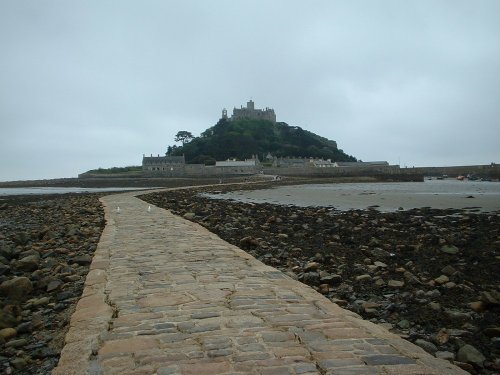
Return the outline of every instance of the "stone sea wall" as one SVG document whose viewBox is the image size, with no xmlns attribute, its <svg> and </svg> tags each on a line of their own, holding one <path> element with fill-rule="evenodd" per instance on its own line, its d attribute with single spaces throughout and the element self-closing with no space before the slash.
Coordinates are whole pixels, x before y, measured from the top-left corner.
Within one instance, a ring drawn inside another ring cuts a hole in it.
<svg viewBox="0 0 500 375">
<path fill-rule="evenodd" d="M 436 167 L 423 167 L 403 168 L 401 169 L 402 173 L 419 174 L 427 176 L 438 176 L 447 175 L 450 177 L 456 177 L 460 175 L 466 175 L 471 174 L 476 175 L 480 177 L 486 177 L 494 179 L 500 179 L 500 165 L 494 164 L 489 165 L 476 165 L 458 166 Z"/>
</svg>

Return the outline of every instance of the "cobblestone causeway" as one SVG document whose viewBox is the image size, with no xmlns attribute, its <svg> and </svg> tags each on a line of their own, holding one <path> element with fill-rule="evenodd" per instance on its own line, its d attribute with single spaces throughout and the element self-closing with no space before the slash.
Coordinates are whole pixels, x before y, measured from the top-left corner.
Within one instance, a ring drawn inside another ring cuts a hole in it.
<svg viewBox="0 0 500 375">
<path fill-rule="evenodd" d="M 229 244 L 204 228 L 154 206 L 148 211 L 149 204 L 133 196 L 136 192 L 102 197 L 107 222 L 87 278 L 83 295 L 71 320 L 71 325 L 58 367 L 53 371 L 53 375 L 88 374 L 125 375 L 156 374 L 160 375 L 175 374 L 302 374 L 354 375 L 361 374 L 468 374 L 444 360 L 436 359 L 418 347 L 336 305 L 309 287 L 260 262 L 240 249 Z"/>
</svg>

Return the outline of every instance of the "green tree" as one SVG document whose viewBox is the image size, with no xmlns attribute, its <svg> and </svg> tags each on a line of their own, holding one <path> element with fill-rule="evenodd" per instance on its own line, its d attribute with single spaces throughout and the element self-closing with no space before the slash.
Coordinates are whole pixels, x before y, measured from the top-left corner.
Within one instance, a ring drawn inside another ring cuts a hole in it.
<svg viewBox="0 0 500 375">
<path fill-rule="evenodd" d="M 185 131 L 179 131 L 176 135 L 174 140 L 176 141 L 174 142 L 182 142 L 182 144 L 183 146 L 195 137 L 193 135 L 191 132 Z"/>
</svg>

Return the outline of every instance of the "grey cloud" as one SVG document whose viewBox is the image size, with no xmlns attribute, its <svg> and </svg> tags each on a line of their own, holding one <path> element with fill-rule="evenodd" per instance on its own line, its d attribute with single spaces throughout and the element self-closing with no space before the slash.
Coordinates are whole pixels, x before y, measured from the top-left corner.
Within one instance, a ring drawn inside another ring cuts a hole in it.
<svg viewBox="0 0 500 375">
<path fill-rule="evenodd" d="M 500 15 L 500 4 L 496 1 L 322 1 L 197 1 L 98 1 L 72 2 L 52 0 L 42 2 L 6 0 L 0 3 L 0 129 L 0 158 L 11 161 L 0 168 L 0 180 L 73 176 L 90 168 L 140 163 L 142 153 L 162 153 L 173 141 L 174 133 L 184 129 L 198 134 L 216 122 L 222 108 L 243 105 L 251 96 L 258 107 L 273 106 L 279 119 L 335 140 L 343 150 L 364 160 L 385 159 L 410 165 L 431 165 L 499 162 L 497 149 L 500 87 L 500 27 L 497 21 Z"/>
</svg>

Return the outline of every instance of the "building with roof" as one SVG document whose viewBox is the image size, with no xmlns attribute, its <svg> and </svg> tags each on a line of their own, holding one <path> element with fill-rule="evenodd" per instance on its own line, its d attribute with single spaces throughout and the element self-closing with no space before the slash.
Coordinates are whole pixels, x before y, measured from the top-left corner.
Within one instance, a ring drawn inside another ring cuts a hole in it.
<svg viewBox="0 0 500 375">
<path fill-rule="evenodd" d="M 142 168 L 144 172 L 177 172 L 184 169 L 185 163 L 185 156 L 170 156 L 166 154 L 163 156 L 158 155 L 154 157 L 151 153 L 151 156 L 147 156 L 143 155 Z"/>
</svg>

